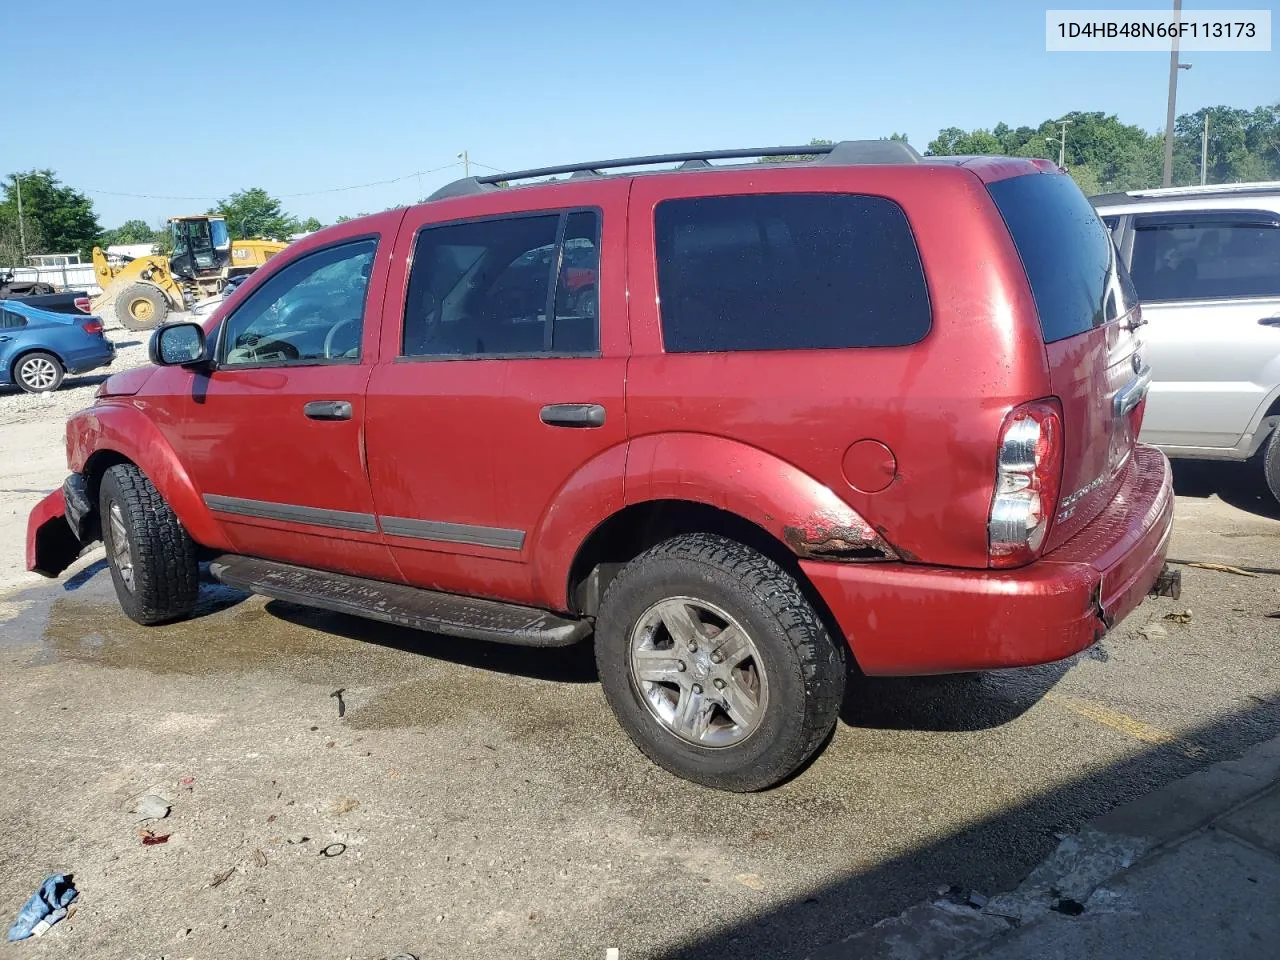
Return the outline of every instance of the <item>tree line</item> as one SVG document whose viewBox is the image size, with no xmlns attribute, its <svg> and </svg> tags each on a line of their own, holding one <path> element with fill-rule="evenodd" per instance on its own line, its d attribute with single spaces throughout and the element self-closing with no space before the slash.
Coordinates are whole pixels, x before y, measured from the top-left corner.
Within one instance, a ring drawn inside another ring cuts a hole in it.
<svg viewBox="0 0 1280 960">
<path fill-rule="evenodd" d="M 162 254 L 169 252 L 171 244 L 167 223 L 152 225 L 141 219 L 130 219 L 114 229 L 102 229 L 91 200 L 82 192 L 62 183 L 52 169 L 10 174 L 0 185 L 0 266 L 22 265 L 24 248 L 27 255 L 50 253 L 77 253 L 87 260 L 93 247 L 120 244 L 154 244 Z M 235 192 L 205 212 L 226 216 L 230 235 L 236 239 L 260 238 L 286 240 L 291 235 L 320 229 L 324 225 L 316 218 L 299 219 L 285 212 L 280 201 L 258 187 Z M 22 216 L 19 222 L 18 209 L 19 186 L 21 191 Z"/>
<path fill-rule="evenodd" d="M 1010 127 L 1007 123 L 968 131 L 955 127 L 944 128 L 926 147 L 929 155 L 999 154 L 1059 160 L 1063 120 L 1066 124 L 1065 166 L 1087 194 L 1158 187 L 1162 180 L 1164 149 L 1163 132 L 1152 133 L 1100 112 L 1074 112 L 1030 126 Z M 1181 115 L 1176 119 L 1172 178 L 1174 185 L 1199 184 L 1204 117 L 1208 116 L 1208 151 L 1206 177 L 1208 184 L 1280 180 L 1280 104 L 1246 109 L 1218 106 Z"/>
<path fill-rule="evenodd" d="M 945 128 L 926 146 L 925 155 L 999 154 L 1058 160 L 1063 124 L 1066 120 L 1065 167 L 1087 194 L 1160 186 L 1163 166 L 1163 136 L 1099 111 L 1074 113 L 1015 128 L 1004 122 L 978 129 Z M 60 182 L 54 171 L 45 169 L 11 174 L 0 184 L 0 266 L 21 264 L 23 243 L 17 212 L 18 181 L 20 177 L 26 253 L 79 253 L 86 258 L 94 245 L 153 243 L 167 253 L 169 234 L 164 224 L 154 226 L 135 218 L 111 230 L 102 229 L 91 200 L 82 192 Z M 1173 181 L 1175 185 L 1200 183 L 1201 139 L 1208 116 L 1208 160 L 1205 172 L 1209 183 L 1280 180 L 1280 103 L 1248 109 L 1216 106 L 1178 116 L 1175 126 Z M 206 211 L 225 215 L 233 239 L 285 239 L 292 234 L 319 229 L 322 225 L 315 217 L 302 220 L 287 213 L 279 200 L 258 186 L 233 193 Z M 885 139 L 906 140 L 905 134 L 895 133 Z M 766 161 L 794 158 L 770 157 Z"/>
</svg>

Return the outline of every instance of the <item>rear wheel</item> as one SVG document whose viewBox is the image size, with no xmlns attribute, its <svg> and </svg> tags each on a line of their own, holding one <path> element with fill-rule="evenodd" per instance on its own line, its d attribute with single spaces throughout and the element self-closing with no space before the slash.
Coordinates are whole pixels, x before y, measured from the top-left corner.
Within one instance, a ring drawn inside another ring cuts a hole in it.
<svg viewBox="0 0 1280 960">
<path fill-rule="evenodd" d="M 770 787 L 800 768 L 832 731 L 843 693 L 845 674 L 842 654 L 793 578 L 773 561 L 734 541 L 704 533 L 675 537 L 656 546 L 628 564 L 606 591 L 597 619 L 596 654 L 603 690 L 621 725 L 647 757 L 676 775 L 714 788 L 743 792 Z"/>
<path fill-rule="evenodd" d="M 36 351 L 20 357 L 13 369 L 14 380 L 23 391 L 30 393 L 48 392 L 58 389 L 65 375 L 65 370 L 58 358 L 52 354 L 42 351 Z"/>
<path fill-rule="evenodd" d="M 148 478 L 133 464 L 121 464 L 108 469 L 102 481 L 99 498 L 99 514 L 108 562 L 118 599 L 126 615 L 139 624 L 152 625 L 185 618 L 194 608 L 197 596 L 199 574 L 195 545 L 169 506 Z"/>
<path fill-rule="evenodd" d="M 162 323 L 167 315 L 169 307 L 167 299 L 161 290 L 151 284 L 135 283 L 125 288 L 115 299 L 115 311 L 117 319 L 125 329 L 132 331 L 141 331 L 151 329 Z"/>
<path fill-rule="evenodd" d="M 1275 500 L 1280 501 L 1280 425 L 1273 429 L 1266 447 L 1263 459 L 1264 476 L 1268 487 Z"/>
</svg>

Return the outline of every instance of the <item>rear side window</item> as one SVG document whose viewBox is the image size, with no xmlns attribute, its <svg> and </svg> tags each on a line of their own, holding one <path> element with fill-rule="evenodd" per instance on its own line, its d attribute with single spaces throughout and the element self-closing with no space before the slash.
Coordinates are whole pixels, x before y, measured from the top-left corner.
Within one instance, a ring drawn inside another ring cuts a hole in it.
<svg viewBox="0 0 1280 960">
<path fill-rule="evenodd" d="M 1136 220 L 1131 270 L 1141 298 L 1148 301 L 1177 301 L 1280 296 L 1280 219 L 1273 214 L 1224 211 L 1218 214 L 1147 216 Z"/>
<path fill-rule="evenodd" d="M 1118 261 L 1110 235 L 1094 209 L 1073 181 L 1066 175 L 1032 174 L 994 182 L 988 188 L 1011 234 L 1029 280 L 1045 341 L 1052 342 L 1078 335 L 1122 314 L 1127 305 L 1118 301 L 1113 289 L 1128 286 L 1127 276 Z"/>
<path fill-rule="evenodd" d="M 666 200 L 656 210 L 656 249 L 664 347 L 667 352 L 700 352 L 813 349 L 906 345 L 919 341 L 929 332 L 931 316 L 924 274 L 909 223 L 899 205 L 885 198 L 842 194 L 765 194 Z"/>
<path fill-rule="evenodd" d="M 434 225 L 420 231 L 415 246 L 406 301 L 402 354 L 408 357 L 451 357 L 592 355 L 598 352 L 598 288 L 600 216 L 597 210 L 580 210 Z"/>
<path fill-rule="evenodd" d="M 7 329 L 12 329 L 23 328 L 27 326 L 27 319 L 11 311 L 5 310 L 0 312 L 0 328 Z"/>
</svg>

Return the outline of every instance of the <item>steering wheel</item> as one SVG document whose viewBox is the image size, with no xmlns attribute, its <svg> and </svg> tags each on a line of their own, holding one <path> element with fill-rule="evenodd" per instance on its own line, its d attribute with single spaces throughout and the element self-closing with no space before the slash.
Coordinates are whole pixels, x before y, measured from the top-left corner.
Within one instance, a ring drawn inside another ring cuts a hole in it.
<svg viewBox="0 0 1280 960">
<path fill-rule="evenodd" d="M 323 347 L 323 354 L 326 359 L 335 359 L 333 352 L 333 345 L 339 330 L 352 325 L 358 321 L 354 318 L 341 321 L 330 329 L 326 335 Z"/>
</svg>

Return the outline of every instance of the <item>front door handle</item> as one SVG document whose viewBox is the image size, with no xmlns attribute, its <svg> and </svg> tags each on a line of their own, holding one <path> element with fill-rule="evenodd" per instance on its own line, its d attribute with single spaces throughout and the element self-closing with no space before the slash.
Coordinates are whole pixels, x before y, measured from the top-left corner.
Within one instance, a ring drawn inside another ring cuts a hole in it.
<svg viewBox="0 0 1280 960">
<path fill-rule="evenodd" d="M 546 425 L 573 428 L 593 428 L 603 426 L 606 419 L 606 412 L 604 407 L 598 404 L 580 403 L 562 403 L 542 406 L 539 419 Z"/>
<path fill-rule="evenodd" d="M 332 421 L 351 420 L 353 413 L 352 404 L 348 401 L 323 400 L 325 401 L 309 401 L 304 405 L 303 412 L 306 417 L 313 420 Z"/>
<path fill-rule="evenodd" d="M 1258 320 L 1259 325 L 1275 326 L 1280 327 L 1280 315 L 1274 315 L 1276 316 L 1265 317 Z"/>
</svg>

